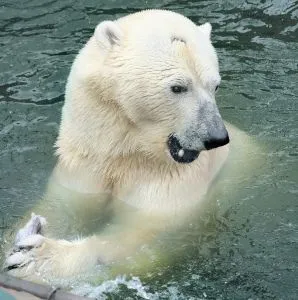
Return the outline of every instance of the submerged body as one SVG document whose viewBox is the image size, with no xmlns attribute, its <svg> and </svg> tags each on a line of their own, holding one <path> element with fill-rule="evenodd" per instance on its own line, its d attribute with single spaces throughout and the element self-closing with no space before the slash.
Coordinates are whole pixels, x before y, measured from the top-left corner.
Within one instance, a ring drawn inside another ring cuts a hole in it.
<svg viewBox="0 0 298 300">
<path fill-rule="evenodd" d="M 247 166 L 237 164 L 237 158 L 251 166 L 253 144 L 244 133 L 228 124 L 224 125 L 215 102 L 215 92 L 220 82 L 216 53 L 210 41 L 211 24 L 197 26 L 179 14 L 166 11 L 152 10 L 130 15 L 114 22 L 108 21 L 99 24 L 94 34 L 75 60 L 68 79 L 60 131 L 57 143 L 59 159 L 44 199 L 35 212 L 45 217 L 48 223 L 48 230 L 43 233 L 43 220 L 37 216 L 33 217 L 37 224 L 24 232 L 29 232 L 16 241 L 15 249 L 8 257 L 6 264 L 14 275 L 36 280 L 36 274 L 42 278 L 64 278 L 93 272 L 96 266 L 124 261 L 144 245 L 149 244 L 164 232 L 176 228 L 195 215 L 208 189 L 221 189 L 221 179 L 214 185 L 215 177 L 225 163 L 223 176 L 239 176 Z M 74 240 L 74 235 L 85 235 Z M 229 154 L 229 139 L 231 139 L 231 149 Z"/>
</svg>

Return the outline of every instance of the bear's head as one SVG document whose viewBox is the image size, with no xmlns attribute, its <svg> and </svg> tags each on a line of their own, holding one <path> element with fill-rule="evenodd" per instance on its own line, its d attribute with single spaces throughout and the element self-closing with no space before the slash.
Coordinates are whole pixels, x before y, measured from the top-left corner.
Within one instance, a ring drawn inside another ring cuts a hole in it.
<svg viewBox="0 0 298 300">
<path fill-rule="evenodd" d="M 174 160 L 181 163 L 190 163 L 198 157 L 201 151 L 223 146 L 229 142 L 229 137 L 215 101 L 215 93 L 220 83 L 217 55 L 210 41 L 211 27 L 209 23 L 198 26 L 183 16 L 174 12 L 159 10 L 147 10 L 124 17 L 114 21 L 104 21 L 96 27 L 94 34 L 76 58 L 69 77 L 66 92 L 66 98 L 58 141 L 59 153 L 67 152 L 86 157 L 91 156 L 95 157 L 140 155 L 169 162 Z"/>
</svg>

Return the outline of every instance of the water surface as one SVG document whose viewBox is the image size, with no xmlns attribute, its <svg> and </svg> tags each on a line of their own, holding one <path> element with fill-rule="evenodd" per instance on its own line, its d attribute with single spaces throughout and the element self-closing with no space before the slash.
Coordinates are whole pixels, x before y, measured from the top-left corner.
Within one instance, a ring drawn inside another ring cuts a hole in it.
<svg viewBox="0 0 298 300">
<path fill-rule="evenodd" d="M 35 0 L 19 1 L 2 0 L 0 7 L 0 206 L 0 232 L 12 224 L 31 208 L 42 195 L 48 177 L 55 162 L 53 144 L 57 135 L 66 79 L 72 62 L 76 54 L 92 33 L 97 23 L 106 19 L 113 19 L 146 8 L 160 8 L 173 10 L 182 13 L 197 23 L 210 22 L 213 26 L 212 38 L 220 59 L 222 82 L 218 95 L 218 103 L 224 118 L 255 137 L 265 148 L 266 168 L 259 170 L 253 182 L 243 188 L 236 201 L 226 208 L 221 218 L 212 221 L 214 236 L 201 240 L 177 263 L 159 270 L 151 277 L 149 273 L 141 279 L 119 277 L 98 287 L 97 295 L 107 294 L 111 297 L 130 296 L 133 300 L 142 297 L 166 299 L 298 299 L 298 231 L 297 208 L 298 199 L 297 130 L 298 125 L 297 110 L 298 78 L 297 74 L 298 54 L 298 2 L 286 0 L 214 1 L 76 1 L 60 0 L 40 1 Z"/>
</svg>

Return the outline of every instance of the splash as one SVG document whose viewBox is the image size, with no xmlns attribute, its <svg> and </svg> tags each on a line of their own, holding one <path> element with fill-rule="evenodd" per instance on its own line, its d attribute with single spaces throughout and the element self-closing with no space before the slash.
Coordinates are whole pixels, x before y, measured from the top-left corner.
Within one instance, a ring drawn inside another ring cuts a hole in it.
<svg viewBox="0 0 298 300">
<path fill-rule="evenodd" d="M 132 277 L 129 280 L 126 275 L 117 276 L 114 280 L 109 280 L 105 281 L 99 286 L 95 287 L 89 284 L 84 284 L 83 286 L 79 286 L 73 289 L 72 292 L 77 295 L 91 297 L 98 299 L 108 299 L 107 294 L 120 292 L 120 287 L 125 286 L 129 290 L 133 290 L 136 295 L 145 299 L 152 299 L 153 294 L 147 292 L 148 288 L 142 284 L 141 280 L 137 277 Z"/>
<path fill-rule="evenodd" d="M 97 299 L 103 300 L 107 299 L 111 299 L 110 295 L 121 297 L 121 299 L 134 299 L 135 296 L 139 297 L 143 299 L 157 300 L 166 299 L 177 300 L 181 299 L 198 300 L 202 300 L 208 298 L 205 292 L 202 297 L 186 297 L 180 290 L 177 286 L 177 283 L 174 283 L 163 285 L 161 290 L 151 292 L 149 291 L 150 287 L 144 284 L 139 278 L 135 276 L 119 275 L 115 279 L 111 280 L 106 280 L 101 284 L 95 287 L 89 284 L 82 284 L 78 286 L 73 288 L 71 292 L 80 296 L 91 297 Z M 185 285 L 189 285 L 188 281 Z"/>
</svg>

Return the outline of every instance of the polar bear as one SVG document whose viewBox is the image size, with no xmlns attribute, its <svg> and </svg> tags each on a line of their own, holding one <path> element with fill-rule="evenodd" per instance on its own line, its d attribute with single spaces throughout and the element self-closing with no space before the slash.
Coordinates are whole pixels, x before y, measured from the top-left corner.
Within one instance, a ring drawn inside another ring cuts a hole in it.
<svg viewBox="0 0 298 300">
<path fill-rule="evenodd" d="M 87 273 L 98 265 L 114 263 L 133 255 L 142 245 L 150 243 L 159 233 L 182 224 L 199 205 L 222 167 L 235 175 L 235 166 L 231 167 L 227 161 L 232 160 L 250 143 L 249 138 L 241 131 L 223 121 L 215 101 L 215 94 L 221 80 L 216 52 L 210 40 L 212 26 L 208 23 L 198 26 L 187 18 L 177 13 L 161 10 L 147 10 L 123 17 L 114 21 L 104 21 L 97 26 L 93 35 L 77 56 L 72 66 L 67 83 L 61 124 L 57 143 L 58 163 L 53 172 L 46 195 L 25 227 L 18 233 L 12 250 L 7 257 L 5 265 L 11 274 L 34 280 L 38 277 L 66 278 L 78 274 Z M 100 228 L 101 220 L 117 215 L 117 222 L 111 222 Z M 71 236 L 72 240 L 66 240 L 66 236 Z M 238 149 L 233 155 L 233 147 Z M 241 172 L 246 168 L 242 165 Z"/>
</svg>

